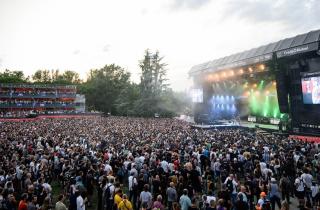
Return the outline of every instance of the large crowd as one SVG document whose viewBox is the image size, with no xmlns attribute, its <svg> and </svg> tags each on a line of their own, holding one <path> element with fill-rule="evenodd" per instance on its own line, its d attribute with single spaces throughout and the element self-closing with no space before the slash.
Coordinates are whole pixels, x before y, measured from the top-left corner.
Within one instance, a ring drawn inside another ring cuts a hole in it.
<svg viewBox="0 0 320 210">
<path fill-rule="evenodd" d="M 320 165 L 319 161 L 320 155 L 318 145 L 289 139 L 283 136 L 261 133 L 249 129 L 239 128 L 215 130 L 206 130 L 191 128 L 189 123 L 173 119 L 149 119 L 114 117 L 85 117 L 70 119 L 45 119 L 27 122 L 0 122 L 0 210 L 45 210 L 49 209 L 64 210 L 83 210 L 88 209 L 107 210 L 227 210 L 283 209 L 320 209 L 319 198 Z"/>
</svg>

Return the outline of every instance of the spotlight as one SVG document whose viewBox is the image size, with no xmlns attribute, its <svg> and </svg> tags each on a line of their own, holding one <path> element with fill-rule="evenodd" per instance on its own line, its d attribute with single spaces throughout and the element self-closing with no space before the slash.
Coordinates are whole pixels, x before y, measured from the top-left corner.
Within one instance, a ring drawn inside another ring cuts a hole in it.
<svg viewBox="0 0 320 210">
<path fill-rule="evenodd" d="M 275 81 L 272 83 L 275 87 L 276 86 L 276 82 Z"/>
<path fill-rule="evenodd" d="M 226 72 L 223 72 L 222 75 L 222 77 L 226 77 Z"/>
<path fill-rule="evenodd" d="M 243 74 L 244 73 L 243 69 L 240 69 L 239 72 L 239 74 Z"/>
<path fill-rule="evenodd" d="M 265 65 L 264 64 L 260 64 L 259 67 L 260 70 L 265 70 Z"/>
<path fill-rule="evenodd" d="M 256 82 L 253 86 L 255 89 L 257 86 Z"/>
<path fill-rule="evenodd" d="M 252 73 L 253 71 L 252 67 L 249 67 L 249 72 Z"/>
<path fill-rule="evenodd" d="M 256 95 L 260 95 L 260 92 L 258 91 L 255 92 Z"/>
<path fill-rule="evenodd" d="M 268 95 L 270 94 L 270 91 L 268 89 L 265 94 Z"/>
<path fill-rule="evenodd" d="M 234 72 L 231 70 L 229 73 L 230 76 L 234 76 Z"/>
</svg>

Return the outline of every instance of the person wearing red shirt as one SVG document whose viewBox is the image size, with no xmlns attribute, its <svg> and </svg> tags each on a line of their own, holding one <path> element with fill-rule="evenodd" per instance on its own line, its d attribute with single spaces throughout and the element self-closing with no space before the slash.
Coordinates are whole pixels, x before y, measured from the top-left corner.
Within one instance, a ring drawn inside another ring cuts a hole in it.
<svg viewBox="0 0 320 210">
<path fill-rule="evenodd" d="M 27 198 L 28 196 L 26 193 L 22 194 L 21 199 L 21 201 L 19 203 L 18 210 L 27 210 L 28 209 L 27 206 Z"/>
</svg>

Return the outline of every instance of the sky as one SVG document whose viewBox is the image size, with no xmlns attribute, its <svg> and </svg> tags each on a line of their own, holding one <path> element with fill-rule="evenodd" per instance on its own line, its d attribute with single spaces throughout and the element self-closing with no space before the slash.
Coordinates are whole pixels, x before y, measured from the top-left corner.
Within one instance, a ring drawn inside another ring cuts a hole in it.
<svg viewBox="0 0 320 210">
<path fill-rule="evenodd" d="M 299 34 L 313 30 L 320 29 L 320 0 L 0 0 L 0 69 L 21 70 L 27 75 L 32 75 L 36 70 L 45 69 L 73 70 L 78 72 L 82 78 L 86 77 L 87 72 L 91 69 L 101 68 L 105 65 L 114 63 L 131 72 L 133 82 L 139 82 L 140 73 L 139 62 L 142 58 L 145 50 L 158 51 L 164 57 L 163 61 L 167 64 L 169 83 L 174 90 L 183 91 L 188 89 L 193 84 L 187 73 L 192 66 L 198 64 Z"/>
</svg>

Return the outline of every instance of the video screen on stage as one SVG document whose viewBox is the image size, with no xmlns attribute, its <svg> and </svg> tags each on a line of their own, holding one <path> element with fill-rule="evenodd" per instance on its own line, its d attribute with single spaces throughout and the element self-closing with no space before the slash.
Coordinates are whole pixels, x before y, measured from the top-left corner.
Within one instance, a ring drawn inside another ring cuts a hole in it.
<svg viewBox="0 0 320 210">
<path fill-rule="evenodd" d="M 191 89 L 192 102 L 195 103 L 203 103 L 203 90 L 199 88 L 196 89 L 195 87 L 195 89 Z"/>
<path fill-rule="evenodd" d="M 303 100 L 304 104 L 320 104 L 320 76 L 315 76 L 317 77 L 305 77 L 301 79 L 302 88 Z"/>
</svg>

